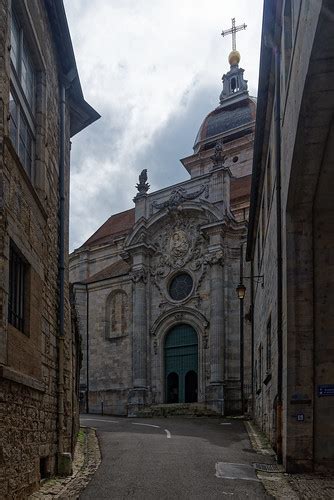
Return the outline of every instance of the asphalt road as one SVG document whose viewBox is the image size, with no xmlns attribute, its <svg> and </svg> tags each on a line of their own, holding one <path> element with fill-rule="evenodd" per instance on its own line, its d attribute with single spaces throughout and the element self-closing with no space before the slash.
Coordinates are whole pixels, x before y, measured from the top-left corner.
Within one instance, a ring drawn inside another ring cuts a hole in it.
<svg viewBox="0 0 334 500">
<path fill-rule="evenodd" d="M 171 418 L 133 419 L 91 415 L 84 415 L 81 419 L 82 424 L 97 428 L 102 454 L 102 463 L 80 498 L 97 500 L 110 499 L 116 500 L 129 498 L 150 500 L 175 499 L 190 500 L 231 498 L 236 499 L 250 498 L 255 499 L 271 498 L 266 494 L 262 485 L 257 479 L 252 463 L 260 461 L 258 456 L 252 449 L 243 422 L 235 419 L 197 418 L 175 417 Z"/>
</svg>

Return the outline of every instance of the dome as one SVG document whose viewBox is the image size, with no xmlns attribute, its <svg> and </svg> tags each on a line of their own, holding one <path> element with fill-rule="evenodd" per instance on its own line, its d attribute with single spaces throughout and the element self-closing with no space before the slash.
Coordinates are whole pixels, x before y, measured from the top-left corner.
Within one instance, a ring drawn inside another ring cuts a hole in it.
<svg viewBox="0 0 334 500">
<path fill-rule="evenodd" d="M 208 149 L 214 146 L 216 141 L 222 134 L 227 135 L 240 136 L 249 133 L 249 129 L 251 125 L 255 120 L 256 108 L 256 103 L 255 99 L 244 95 L 242 99 L 224 103 L 208 114 L 201 125 L 194 144 L 194 153 L 201 151 L 199 150 Z"/>
</svg>

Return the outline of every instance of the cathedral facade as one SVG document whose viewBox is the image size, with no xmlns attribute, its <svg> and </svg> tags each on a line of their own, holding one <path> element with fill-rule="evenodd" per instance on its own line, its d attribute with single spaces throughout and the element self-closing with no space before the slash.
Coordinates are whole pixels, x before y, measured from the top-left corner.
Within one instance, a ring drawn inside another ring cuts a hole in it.
<svg viewBox="0 0 334 500">
<path fill-rule="evenodd" d="M 112 216 L 70 257 L 70 279 L 74 286 L 77 312 L 83 343 L 83 366 L 81 374 L 82 410 L 122 415 L 135 415 L 147 406 L 159 404 L 195 403 L 222 413 L 239 412 L 250 390 L 250 329 L 246 324 L 244 342 L 240 335 L 240 309 L 235 289 L 239 281 L 242 245 L 246 239 L 256 101 L 249 96 L 242 70 L 239 66 L 240 53 L 232 52 L 229 57 L 230 71 L 224 76 L 220 104 L 204 119 L 195 141 L 193 154 L 180 161 L 191 177 L 184 182 L 150 193 L 146 170 L 139 177 L 134 208 Z"/>
</svg>

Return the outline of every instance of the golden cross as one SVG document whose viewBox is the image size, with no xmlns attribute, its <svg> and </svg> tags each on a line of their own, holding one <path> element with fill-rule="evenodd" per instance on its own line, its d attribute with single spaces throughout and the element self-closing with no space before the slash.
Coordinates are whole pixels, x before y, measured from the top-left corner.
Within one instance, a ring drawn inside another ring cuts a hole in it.
<svg viewBox="0 0 334 500">
<path fill-rule="evenodd" d="M 235 18 L 232 18 L 232 28 L 231 28 L 227 30 L 223 30 L 221 34 L 223 37 L 227 35 L 232 34 L 232 50 L 235 51 L 236 49 L 236 32 L 243 30 L 247 28 L 246 24 L 235 26 Z"/>
</svg>

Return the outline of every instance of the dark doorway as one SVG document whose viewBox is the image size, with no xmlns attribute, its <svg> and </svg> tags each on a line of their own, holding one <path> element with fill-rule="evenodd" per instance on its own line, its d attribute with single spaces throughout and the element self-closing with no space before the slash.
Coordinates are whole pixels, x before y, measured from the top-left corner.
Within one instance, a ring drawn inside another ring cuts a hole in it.
<svg viewBox="0 0 334 500">
<path fill-rule="evenodd" d="M 179 378 L 177 373 L 173 372 L 168 374 L 167 379 L 167 403 L 178 403 L 179 401 Z"/>
<path fill-rule="evenodd" d="M 192 371 L 188 371 L 185 377 L 185 402 L 188 403 L 197 402 L 197 374 L 195 371 L 191 370 Z"/>
<path fill-rule="evenodd" d="M 189 324 L 178 324 L 167 333 L 165 341 L 165 387 L 166 403 L 183 403 L 193 401 L 197 401 L 197 383 L 198 361 L 198 341 L 196 332 Z M 189 375 L 188 392 L 186 397 L 186 374 L 191 373 L 194 375 Z"/>
</svg>

